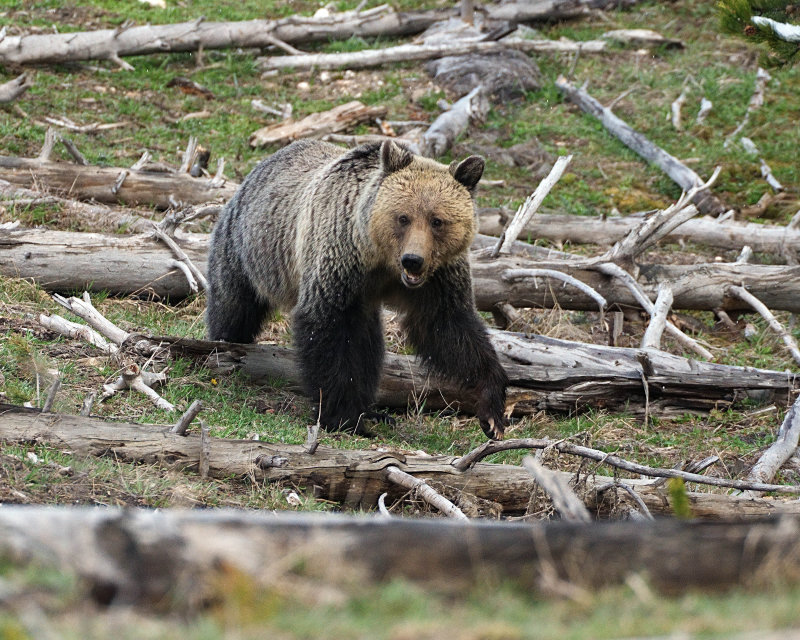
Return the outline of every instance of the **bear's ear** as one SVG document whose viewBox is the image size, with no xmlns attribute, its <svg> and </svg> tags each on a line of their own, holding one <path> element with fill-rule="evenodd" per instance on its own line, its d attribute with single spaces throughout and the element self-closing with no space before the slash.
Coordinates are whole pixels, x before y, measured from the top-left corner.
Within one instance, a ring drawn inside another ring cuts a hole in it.
<svg viewBox="0 0 800 640">
<path fill-rule="evenodd" d="M 400 170 L 408 166 L 413 159 L 413 154 L 407 150 L 398 146 L 393 140 L 386 140 L 381 145 L 380 152 L 381 164 L 384 171 L 387 174 Z"/>
<path fill-rule="evenodd" d="M 485 165 L 485 160 L 480 156 L 471 156 L 459 163 L 455 161 L 449 165 L 449 170 L 454 179 L 467 188 L 470 193 L 474 192 L 477 185 L 482 176 Z"/>
</svg>

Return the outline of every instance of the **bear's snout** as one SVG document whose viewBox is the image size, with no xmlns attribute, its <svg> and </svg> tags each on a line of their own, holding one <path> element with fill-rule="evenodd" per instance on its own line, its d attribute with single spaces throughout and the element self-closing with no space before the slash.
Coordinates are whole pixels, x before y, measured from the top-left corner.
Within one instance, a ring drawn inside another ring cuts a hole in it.
<svg viewBox="0 0 800 640">
<path fill-rule="evenodd" d="M 424 257 L 410 253 L 405 253 L 401 259 L 401 264 L 405 270 L 414 274 L 421 272 L 424 264 Z"/>
<path fill-rule="evenodd" d="M 406 253 L 401 256 L 402 276 L 402 280 L 406 287 L 413 288 L 420 286 L 424 281 L 423 268 L 426 262 L 422 256 L 412 253 Z"/>
</svg>

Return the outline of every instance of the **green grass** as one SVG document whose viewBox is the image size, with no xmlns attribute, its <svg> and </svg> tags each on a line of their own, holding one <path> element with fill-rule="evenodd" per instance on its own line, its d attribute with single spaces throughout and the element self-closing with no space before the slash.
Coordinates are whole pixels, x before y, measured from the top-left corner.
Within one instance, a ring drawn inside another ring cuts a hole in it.
<svg viewBox="0 0 800 640">
<path fill-rule="evenodd" d="M 752 93 L 756 68 L 746 44 L 717 34 L 713 3 L 676 3 L 642 2 L 633 10 L 606 12 L 606 20 L 561 21 L 537 26 L 544 37 L 592 40 L 611 28 L 652 28 L 687 42 L 687 49 L 638 53 L 618 45 L 603 55 L 536 55 L 545 82 L 516 101 L 493 105 L 484 124 L 473 128 L 444 162 L 473 152 L 472 145 L 509 147 L 536 139 L 552 156 L 575 154 L 569 170 L 544 202 L 543 211 L 597 215 L 665 207 L 679 195 L 679 188 L 562 97 L 553 80 L 572 69 L 574 81 L 607 106 L 631 88 L 613 107 L 616 114 L 703 176 L 724 167 L 714 192 L 732 207 L 753 205 L 769 190 L 760 175 L 758 162 L 723 141 L 742 119 Z M 576 601 L 542 598 L 505 584 L 477 585 L 472 593 L 442 595 L 400 581 L 369 588 L 349 584 L 338 599 L 326 600 L 328 586 L 316 584 L 297 594 L 290 583 L 256 585 L 243 576 L 221 576 L 214 607 L 185 621 L 152 616 L 122 630 L 87 604 L 79 582 L 40 566 L 0 563 L 0 598 L 5 586 L 47 594 L 43 605 L 61 637 L 217 637 L 340 638 L 613 638 L 683 633 L 702 638 L 729 637 L 732 632 L 798 626 L 798 587 L 778 585 L 720 595 L 691 593 L 671 598 L 654 595 L 639 584 L 582 595 Z M 147 149 L 155 160 L 176 166 L 190 135 L 212 151 L 211 171 L 223 156 L 229 178 L 239 181 L 272 149 L 251 149 L 246 141 L 254 130 L 277 121 L 251 108 L 251 99 L 291 104 L 298 118 L 354 99 L 388 108 L 388 119 L 431 120 L 439 114 L 438 99 L 455 99 L 431 83 L 421 64 L 405 63 L 375 70 L 263 74 L 250 51 L 204 51 L 202 65 L 192 52 L 127 58 L 135 70 L 121 71 L 108 61 L 30 68 L 35 84 L 16 104 L 27 114 L 0 106 L 0 154 L 36 156 L 47 128 L 44 117 L 68 117 L 79 124 L 125 122 L 126 126 L 96 134 L 66 133 L 93 164 L 128 167 Z M 105 457 L 86 459 L 56 447 L 38 444 L 0 446 L 0 501 L 35 503 L 322 510 L 342 508 L 314 498 L 310 488 L 262 484 L 250 478 L 200 479 L 194 470 L 168 469 Z M 714 454 L 722 458 L 717 473 L 738 478 L 773 439 L 787 400 L 774 397 L 775 411 L 752 414 L 763 405 L 751 400 L 701 416 L 653 417 L 648 425 L 630 415 L 597 410 L 573 415 L 535 415 L 513 423 L 508 436 L 565 438 L 645 464 L 667 467 Z M 55 409 L 76 414 L 86 394 L 115 379 L 122 364 L 83 344 L 43 333 L 35 320 L 40 312 L 66 314 L 42 289 L 14 279 L 0 277 L 0 401 L 41 404 L 53 368 L 64 380 Z M 182 410 L 199 398 L 214 436 L 299 444 L 316 417 L 312 403 L 281 379 L 257 386 L 241 374 L 222 375 L 184 359 L 152 363 L 157 371 L 168 365 L 169 382 L 159 391 Z M 166 11 L 120 0 L 7 0 L 0 10 L 0 25 L 38 31 L 115 27 L 130 18 L 137 24 L 194 20 L 237 20 L 313 13 L 321 4 L 306 1 L 168 2 Z M 765 101 L 745 129 L 791 197 L 768 208 L 763 218 L 784 223 L 798 208 L 800 128 L 796 127 L 800 69 L 773 70 Z M 443 411 L 429 412 L 423 403 L 395 413 L 396 425 L 376 424 L 374 440 L 335 432 L 320 434 L 323 445 L 346 449 L 374 448 L 458 456 L 486 441 L 476 419 Z M 202 338 L 205 332 L 202 294 L 177 304 L 111 297 L 95 291 L 92 300 L 102 313 L 128 331 Z M 712 344 L 723 364 L 797 370 L 780 339 L 759 319 L 748 317 L 757 330 L 749 341 L 717 331 L 710 314 L 694 314 L 705 324 L 698 338 Z M 505 180 L 505 186 L 481 190 L 479 205 L 517 207 L 539 182 L 526 168 L 507 168 L 489 156 L 486 177 Z M 140 395 L 124 391 L 94 407 L 93 413 L 108 420 L 172 424 L 179 414 L 157 410 Z M 56 205 L 1 205 L 0 222 L 18 219 L 26 226 L 88 230 Z M 558 336 L 558 323 L 589 335 L 597 321 L 594 315 L 545 311 L 531 319 L 533 329 Z M 376 42 L 357 38 L 302 46 L 310 51 L 345 52 L 400 42 L 387 38 Z M 34 637 L 14 608 L 0 612 L 0 638 Z M 545 463 L 561 470 L 608 473 L 610 469 L 549 451 Z M 213 101 L 184 94 L 166 84 L 180 74 L 212 90 Z M 675 131 L 668 119 L 670 104 L 687 87 L 683 131 Z M 404 0 L 393 4 L 400 10 L 452 6 L 452 2 Z M 715 104 L 704 126 L 692 124 L 703 96 Z M 662 246 L 661 251 L 714 257 L 703 247 Z M 518 465 L 525 451 L 491 455 L 489 462 Z M 284 320 L 270 326 L 270 339 L 288 341 Z M 640 324 L 625 322 L 632 344 L 640 339 Z M 420 513 L 409 501 L 397 508 L 404 516 Z M 297 491 L 301 505 L 289 505 L 286 491 Z M 355 133 L 377 133 L 374 123 L 365 123 Z M 1 69 L 0 83 L 14 76 L 17 69 Z M 356 0 L 335 3 L 338 10 L 352 9 Z M 184 120 L 183 116 L 208 110 L 208 117 Z M 759 254 L 755 260 L 773 263 L 780 258 Z M 789 469 L 777 480 L 797 482 Z M 70 160 L 62 148 L 56 148 L 57 159 Z"/>
</svg>

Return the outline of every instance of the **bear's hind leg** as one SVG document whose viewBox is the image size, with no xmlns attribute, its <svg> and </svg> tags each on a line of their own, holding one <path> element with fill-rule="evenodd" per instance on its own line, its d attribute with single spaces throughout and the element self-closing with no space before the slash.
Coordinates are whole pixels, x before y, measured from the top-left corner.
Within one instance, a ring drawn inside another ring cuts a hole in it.
<svg viewBox="0 0 800 640">
<path fill-rule="evenodd" d="M 260 302 L 251 287 L 243 282 L 215 282 L 210 285 L 207 297 L 206 320 L 209 339 L 223 341 L 241 343 L 252 343 L 259 332 L 265 318 L 271 311 L 270 305 L 264 302 Z"/>
<path fill-rule="evenodd" d="M 379 309 L 356 304 L 343 311 L 302 308 L 308 305 L 298 304 L 293 321 L 294 342 L 299 354 L 299 360 L 307 392 L 313 400 L 321 401 L 320 422 L 328 430 L 352 430 L 361 434 L 368 434 L 362 423 L 362 419 L 377 416 L 370 408 L 375 399 L 383 358 L 384 348 L 382 326 Z"/>
</svg>

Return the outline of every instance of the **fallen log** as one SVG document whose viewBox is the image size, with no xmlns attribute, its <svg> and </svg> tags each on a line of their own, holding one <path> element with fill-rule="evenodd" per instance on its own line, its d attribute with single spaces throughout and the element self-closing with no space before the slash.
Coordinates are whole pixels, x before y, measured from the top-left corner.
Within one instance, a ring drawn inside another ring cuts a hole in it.
<svg viewBox="0 0 800 640">
<path fill-rule="evenodd" d="M 35 507 L 6 507 L 0 511 L 0 550 L 4 555 L 72 571 L 88 584 L 86 590 L 105 605 L 176 606 L 196 611 L 199 602 L 207 601 L 222 573 L 237 572 L 272 589 L 290 576 L 344 586 L 356 580 L 363 585 L 403 578 L 446 593 L 463 593 L 478 584 L 512 582 L 535 593 L 547 594 L 553 583 L 561 581 L 575 590 L 622 584 L 633 575 L 645 575 L 655 590 L 673 593 L 798 580 L 800 523 L 793 518 L 757 523 L 704 523 L 667 520 L 644 523 L 627 522 L 607 524 L 563 523 L 465 523 L 441 519 L 372 518 L 339 514 L 263 513 L 221 510 L 185 511 Z"/>
<path fill-rule="evenodd" d="M 462 472 L 453 465 L 459 458 L 452 456 L 433 456 L 369 450 L 345 450 L 321 445 L 310 455 L 304 445 L 272 444 L 261 441 L 211 438 L 207 456 L 209 476 L 227 479 L 234 478 L 283 483 L 313 491 L 317 497 L 343 504 L 351 508 L 375 509 L 379 496 L 385 492 L 398 499 L 404 492 L 386 477 L 385 469 L 392 466 L 444 489 L 450 496 L 462 492 L 495 503 L 505 516 L 525 513 L 537 484 L 531 475 L 520 466 L 479 462 Z M 171 468 L 196 471 L 200 463 L 202 442 L 200 434 L 179 435 L 171 432 L 171 426 L 105 421 L 94 417 L 48 414 L 11 405 L 0 404 L 0 441 L 21 444 L 47 444 L 83 457 L 109 457 L 126 462 L 156 464 Z M 800 514 L 800 501 L 756 498 L 690 491 L 686 493 L 695 517 L 713 519 L 745 519 L 784 514 Z M 599 474 L 582 474 L 578 493 L 588 508 L 599 515 L 607 514 L 613 506 L 613 492 L 605 491 L 598 497 L 597 490 L 615 479 Z M 666 488 L 651 481 L 632 478 L 623 481 L 636 491 L 653 514 L 672 515 L 671 498 Z M 560 472 L 565 479 L 574 480 L 573 474 Z"/>
<path fill-rule="evenodd" d="M 189 22 L 160 25 L 146 25 L 91 31 L 54 34 L 6 35 L 0 42 L 0 65 L 17 65 L 107 59 L 127 69 L 133 68 L 121 59 L 128 56 L 230 48 L 262 48 L 282 44 L 294 44 L 345 39 L 355 36 L 364 38 L 405 36 L 420 33 L 436 22 L 456 15 L 455 9 L 408 12 L 397 12 L 386 5 L 358 11 L 326 12 L 310 17 L 296 16 L 275 20 L 261 19 L 233 22 L 210 22 L 201 18 Z M 583 0 L 537 0 L 529 2 L 486 7 L 486 17 L 490 20 L 516 23 L 559 19 L 584 15 L 589 7 L 611 4 L 604 2 L 587 2 Z"/>
<path fill-rule="evenodd" d="M 175 203 L 196 204 L 218 200 L 226 201 L 232 197 L 238 185 L 228 181 L 220 186 L 217 182 L 203 178 L 192 178 L 188 174 L 137 170 L 124 168 L 89 166 L 62 162 L 52 162 L 18 157 L 0 156 L 0 179 L 25 188 L 42 188 L 64 194 L 71 198 L 115 204 L 120 203 L 150 205 L 163 209 L 171 208 Z M 126 174 L 120 186 L 116 185 L 124 171 Z"/>
<path fill-rule="evenodd" d="M 578 42 L 561 40 L 532 40 L 517 38 L 507 38 L 500 41 L 454 42 L 442 42 L 434 44 L 406 44 L 380 49 L 371 49 L 354 52 L 336 53 L 325 53 L 262 57 L 257 60 L 259 67 L 265 69 L 290 69 L 294 70 L 325 69 L 360 69 L 398 62 L 406 62 L 469 54 L 488 54 L 506 51 L 512 49 L 525 52 L 549 52 L 598 53 L 606 50 L 606 42 L 595 40 Z"/>
<path fill-rule="evenodd" d="M 720 222 L 710 216 L 687 220 L 666 236 L 665 240 L 672 242 L 685 242 L 726 249 L 738 250 L 747 245 L 757 252 L 781 254 L 786 247 L 800 246 L 800 229 L 789 227 L 728 220 Z M 548 214 L 538 213 L 524 228 L 523 237 L 547 239 L 557 243 L 570 242 L 578 244 L 594 244 L 602 246 L 611 246 L 643 223 L 643 218 L 638 216 L 614 217 L 594 217 L 564 214 Z M 480 211 L 479 222 L 480 233 L 499 237 L 514 212 L 502 209 L 484 209 Z"/>
<path fill-rule="evenodd" d="M 0 275 L 32 279 L 49 291 L 64 292 L 86 289 L 121 295 L 134 294 L 179 300 L 191 294 L 184 276 L 171 265 L 172 254 L 149 236 L 128 236 L 29 229 L 17 229 L 0 233 Z M 800 266 L 738 264 L 734 263 L 702 263 L 690 265 L 639 264 L 639 281 L 652 300 L 656 298 L 658 283 L 665 281 L 672 283 L 675 309 L 716 310 L 751 312 L 750 306 L 739 298 L 725 294 L 731 283 L 742 283 L 770 309 L 800 313 Z M 587 284 L 604 297 L 610 305 L 639 308 L 638 302 L 623 284 L 594 270 L 570 264 L 570 260 L 534 260 L 527 256 L 513 255 L 490 261 L 473 258 L 473 279 L 478 308 L 490 312 L 498 303 L 507 302 L 517 307 L 550 308 L 556 304 L 565 309 L 597 310 L 595 298 L 577 289 L 563 288 L 563 282 L 552 286 L 543 278 L 504 279 L 504 272 L 520 269 L 543 268 L 557 269 Z M 184 234 L 177 242 L 205 275 L 209 236 L 204 234 Z M 487 239 L 479 236 L 474 246 L 485 246 Z M 538 255 L 547 251 L 534 251 Z"/>
<path fill-rule="evenodd" d="M 327 111 L 313 113 L 298 121 L 289 121 L 271 125 L 256 130 L 249 138 L 250 147 L 258 147 L 273 144 L 285 145 L 300 138 L 317 137 L 346 130 L 357 124 L 370 121 L 384 116 L 387 111 L 387 107 L 369 107 L 358 101 L 352 101 Z"/>
<path fill-rule="evenodd" d="M 483 92 L 483 88 L 479 85 L 458 100 L 447 110 L 440 114 L 427 130 L 423 133 L 419 146 L 419 153 L 424 156 L 437 159 L 450 149 L 458 137 L 467 129 L 471 122 L 483 120 L 489 109 L 488 99 Z"/>
<path fill-rule="evenodd" d="M 795 384 L 795 376 L 784 372 L 729 366 L 691 360 L 659 351 L 615 348 L 535 336 L 526 338 L 508 332 L 492 331 L 491 337 L 510 379 L 509 402 L 514 415 L 529 415 L 543 410 L 569 412 L 588 407 L 666 415 L 720 408 L 748 395 L 760 400 L 778 394 L 788 397 Z M 255 380 L 267 384 L 275 378 L 290 381 L 299 391 L 301 378 L 292 349 L 283 346 L 254 344 L 244 345 L 196 340 L 171 336 L 149 338 L 136 335 L 135 347 L 142 356 L 149 357 L 166 352 L 190 358 L 213 370 L 231 371 L 239 368 Z M 439 380 L 432 380 L 410 355 L 387 354 L 378 391 L 377 404 L 404 409 L 424 403 L 427 409 L 462 408 L 473 412 L 472 398 L 464 395 L 457 385 Z M 73 312 L 78 313 L 82 306 L 73 304 Z"/>
<path fill-rule="evenodd" d="M 451 13 L 438 11 L 398 13 L 385 5 L 362 11 L 349 11 L 316 17 L 294 16 L 277 20 L 260 19 L 235 22 L 209 22 L 202 18 L 189 22 L 160 25 L 147 25 L 60 34 L 40 34 L 6 36 L 0 43 L 0 65 L 37 64 L 98 59 L 109 59 L 126 68 L 133 68 L 120 59 L 127 56 L 231 48 L 261 48 L 274 45 L 276 41 L 295 44 L 306 42 L 346 39 L 350 37 L 400 36 L 418 33 Z"/>
<path fill-rule="evenodd" d="M 676 158 L 657 146 L 642 134 L 636 131 L 596 100 L 583 89 L 575 87 L 563 77 L 559 77 L 554 85 L 582 110 L 598 119 L 609 132 L 647 161 L 654 164 L 668 175 L 684 192 L 704 182 L 695 172 L 682 163 Z M 718 198 L 706 191 L 699 194 L 692 201 L 702 213 L 717 215 L 724 212 L 727 208 Z"/>
</svg>

